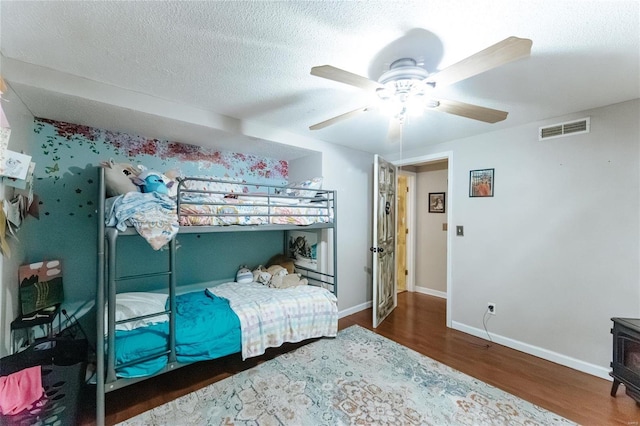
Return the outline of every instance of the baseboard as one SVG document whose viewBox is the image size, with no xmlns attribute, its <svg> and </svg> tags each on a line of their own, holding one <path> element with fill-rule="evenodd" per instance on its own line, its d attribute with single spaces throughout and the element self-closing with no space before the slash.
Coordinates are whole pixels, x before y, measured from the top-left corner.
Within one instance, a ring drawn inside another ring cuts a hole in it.
<svg viewBox="0 0 640 426">
<path fill-rule="evenodd" d="M 415 286 L 414 289 L 415 292 L 419 293 L 433 296 L 445 299 L 447 299 L 447 293 L 445 292 L 440 291 L 427 288 L 423 287 Z"/>
<path fill-rule="evenodd" d="M 369 301 L 362 304 L 354 306 L 350 308 L 338 312 L 338 317 L 341 318 L 354 314 L 361 311 L 372 307 L 372 301 Z"/>
<path fill-rule="evenodd" d="M 500 344 L 543 359 L 574 369 L 601 378 L 611 381 L 609 374 L 610 370 L 606 368 L 579 360 L 565 355 L 542 348 L 499 335 L 492 333 L 488 333 L 493 342 Z M 452 328 L 475 336 L 487 340 L 487 332 L 483 329 L 474 328 L 458 322 L 452 321 Z"/>
</svg>

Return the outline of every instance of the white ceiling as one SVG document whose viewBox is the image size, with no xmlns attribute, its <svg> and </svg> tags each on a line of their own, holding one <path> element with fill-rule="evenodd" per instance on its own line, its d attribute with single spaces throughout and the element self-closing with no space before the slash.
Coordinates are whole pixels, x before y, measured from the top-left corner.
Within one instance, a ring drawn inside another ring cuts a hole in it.
<svg viewBox="0 0 640 426">
<path fill-rule="evenodd" d="M 329 1 L 43 2 L 1 1 L 0 73 L 35 116 L 118 130 L 153 137 L 291 159 L 323 140 L 378 154 L 397 153 L 399 146 L 386 142 L 388 120 L 375 110 L 319 131 L 308 131 L 308 126 L 367 104 L 371 94 L 356 88 L 309 75 L 311 66 L 329 64 L 376 80 L 390 62 L 406 55 L 422 59 L 430 72 L 437 71 L 512 35 L 533 40 L 531 56 L 439 90 L 438 96 L 510 112 L 502 123 L 488 124 L 431 110 L 405 124 L 402 149 L 408 151 L 433 144 L 640 97 L 640 1 L 467 1 L 445 0 L 394 1 Z M 273 144 L 280 141 L 294 146 Z"/>
</svg>

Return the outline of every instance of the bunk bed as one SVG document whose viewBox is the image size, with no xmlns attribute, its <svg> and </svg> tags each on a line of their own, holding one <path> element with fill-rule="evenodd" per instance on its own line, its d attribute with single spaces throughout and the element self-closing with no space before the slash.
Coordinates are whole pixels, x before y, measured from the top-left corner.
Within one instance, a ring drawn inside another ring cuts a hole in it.
<svg viewBox="0 0 640 426">
<path fill-rule="evenodd" d="M 107 198 L 104 168 L 99 167 L 97 288 L 96 295 L 96 420 L 98 425 L 104 424 L 105 394 L 129 385 L 197 361 L 214 359 L 241 351 L 243 359 L 264 353 L 266 348 L 323 336 L 334 336 L 337 331 L 337 311 L 336 192 L 317 188 L 248 184 L 239 180 L 198 176 L 179 178 L 175 197 L 146 194 L 145 206 L 153 206 L 139 217 L 128 214 L 141 197 L 136 193 Z M 322 233 L 329 243 L 325 267 L 309 268 L 296 266 L 295 272 L 306 278 L 309 284 L 285 289 L 273 289 L 257 283 L 206 283 L 196 291 L 183 291 L 177 286 L 176 267 L 176 234 L 260 231 L 284 230 L 283 252 L 287 253 L 287 233 L 300 230 Z M 156 250 L 162 246 L 168 258 L 168 271 L 118 276 L 117 243 L 121 237 L 142 236 Z M 138 279 L 156 279 L 167 280 L 167 289 L 163 292 L 118 292 L 118 283 Z M 167 205 L 168 197 L 176 203 Z"/>
</svg>

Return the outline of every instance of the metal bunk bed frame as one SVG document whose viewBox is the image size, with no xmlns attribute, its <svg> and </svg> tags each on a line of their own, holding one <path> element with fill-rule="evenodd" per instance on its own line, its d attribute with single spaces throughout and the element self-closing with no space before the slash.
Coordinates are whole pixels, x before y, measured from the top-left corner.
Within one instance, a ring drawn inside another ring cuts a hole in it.
<svg viewBox="0 0 640 426">
<path fill-rule="evenodd" d="M 96 317 L 96 425 L 103 426 L 105 421 L 105 394 L 192 363 L 181 363 L 176 360 L 175 333 L 176 305 L 176 237 L 168 243 L 168 270 L 154 273 L 116 277 L 116 244 L 119 236 L 137 236 L 137 232 L 129 227 L 124 233 L 105 225 L 105 211 L 106 189 L 104 169 L 99 166 L 97 266 Z M 168 277 L 169 310 L 118 322 L 117 324 L 166 314 L 169 318 L 169 336 L 168 349 L 118 366 L 119 368 L 139 363 L 163 355 L 168 355 L 168 363 L 158 372 L 152 375 L 138 378 L 120 378 L 116 377 L 115 358 L 115 303 L 108 303 L 107 319 L 106 356 L 105 352 L 105 301 L 116 301 L 117 283 L 121 281 L 161 276 Z M 296 266 L 296 270 L 309 280 L 310 284 L 331 286 L 332 291 L 337 297 L 337 225 L 336 214 L 337 208 L 336 191 L 319 190 L 327 207 L 327 214 L 332 213 L 331 220 L 325 223 L 316 223 L 308 225 L 285 225 L 281 224 L 194 226 L 181 226 L 178 234 L 261 231 L 277 230 L 284 231 L 332 230 L 332 273 L 318 271 Z M 260 184 L 256 186 L 269 188 L 268 195 L 264 196 L 265 204 L 257 204 L 268 208 L 271 199 L 275 196 L 274 188 L 283 189 L 279 186 Z M 197 191 L 185 190 L 185 192 L 194 192 L 215 194 L 215 191 Z M 285 231 L 283 245 L 286 253 L 287 245 L 287 234 Z M 177 196 L 177 210 L 180 217 L 180 195 Z M 205 178 L 188 178 L 194 180 L 208 180 Z M 272 216 L 270 209 L 266 216 Z M 183 185 L 181 180 L 179 188 Z"/>
</svg>

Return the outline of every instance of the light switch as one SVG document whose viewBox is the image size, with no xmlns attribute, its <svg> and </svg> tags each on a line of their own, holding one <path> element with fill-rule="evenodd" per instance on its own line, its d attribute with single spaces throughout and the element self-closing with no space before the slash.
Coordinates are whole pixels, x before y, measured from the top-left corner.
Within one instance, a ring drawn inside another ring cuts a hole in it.
<svg viewBox="0 0 640 426">
<path fill-rule="evenodd" d="M 459 236 L 464 236 L 464 231 L 463 226 L 456 226 L 456 235 Z"/>
</svg>

